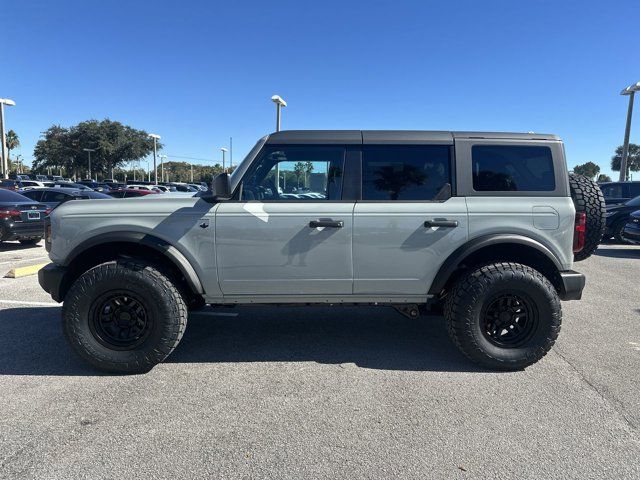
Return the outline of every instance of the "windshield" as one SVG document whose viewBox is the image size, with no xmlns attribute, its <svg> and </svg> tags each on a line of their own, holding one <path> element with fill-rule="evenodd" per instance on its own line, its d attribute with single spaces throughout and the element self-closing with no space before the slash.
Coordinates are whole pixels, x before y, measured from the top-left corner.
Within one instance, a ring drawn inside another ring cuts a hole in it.
<svg viewBox="0 0 640 480">
<path fill-rule="evenodd" d="M 231 191 L 234 192 L 240 180 L 246 171 L 253 160 L 266 142 L 267 137 L 262 137 L 256 144 L 246 156 L 238 165 L 235 169 L 230 176 Z"/>
</svg>

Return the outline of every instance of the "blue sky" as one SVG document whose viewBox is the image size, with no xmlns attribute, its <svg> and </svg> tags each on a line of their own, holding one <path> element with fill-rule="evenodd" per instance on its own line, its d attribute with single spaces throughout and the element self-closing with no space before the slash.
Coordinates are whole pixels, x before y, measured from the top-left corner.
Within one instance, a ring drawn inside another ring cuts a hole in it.
<svg viewBox="0 0 640 480">
<path fill-rule="evenodd" d="M 3 38 L 1 53 L 0 97 L 14 98 L 18 105 L 6 110 L 7 127 L 16 130 L 23 144 L 18 153 L 28 160 L 33 158 L 33 147 L 41 132 L 54 123 L 68 126 L 89 118 L 110 118 L 162 135 L 166 154 L 220 161 L 220 150 L 232 135 L 236 163 L 260 137 L 274 129 L 274 108 L 269 96 L 279 94 L 290 104 L 283 113 L 283 129 L 418 129 L 532 131 L 559 134 L 565 141 L 569 166 L 594 160 L 607 173 L 613 149 L 622 143 L 627 103 L 618 91 L 640 78 L 638 46 L 640 2 L 553 1 L 431 1 L 211 2 L 183 0 L 179 2 L 102 0 L 60 1 L 2 0 Z M 640 104 L 631 139 L 640 144 Z"/>
</svg>

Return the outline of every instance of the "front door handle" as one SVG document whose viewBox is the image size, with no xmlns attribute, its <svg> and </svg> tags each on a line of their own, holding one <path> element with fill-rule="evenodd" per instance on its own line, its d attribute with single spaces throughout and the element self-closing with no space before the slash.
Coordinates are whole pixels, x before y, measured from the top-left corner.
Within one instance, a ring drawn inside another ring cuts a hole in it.
<svg viewBox="0 0 640 480">
<path fill-rule="evenodd" d="M 424 226 L 425 228 L 436 227 L 440 227 L 453 228 L 458 226 L 458 221 L 456 220 L 436 219 L 434 220 L 428 220 L 424 222 Z"/>
<path fill-rule="evenodd" d="M 321 219 L 319 220 L 313 220 L 309 222 L 309 227 L 314 228 L 326 227 L 331 228 L 341 228 L 344 226 L 344 222 L 340 220 Z"/>
</svg>

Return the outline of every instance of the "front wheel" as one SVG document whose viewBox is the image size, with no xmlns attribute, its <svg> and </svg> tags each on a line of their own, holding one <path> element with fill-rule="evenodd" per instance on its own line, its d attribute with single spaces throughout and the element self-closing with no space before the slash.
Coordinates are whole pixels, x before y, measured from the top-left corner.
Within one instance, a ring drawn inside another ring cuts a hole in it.
<svg viewBox="0 0 640 480">
<path fill-rule="evenodd" d="M 180 293 L 169 277 L 150 264 L 133 260 L 121 260 L 104 263 L 89 270 L 76 280 L 66 296 L 62 311 L 63 329 L 65 336 L 76 353 L 100 370 L 117 373 L 145 373 L 165 359 L 176 347 L 185 331 L 187 320 L 187 308 Z"/>
<path fill-rule="evenodd" d="M 560 331 L 562 314 L 559 297 L 553 285 L 539 272 L 525 265 L 514 263 L 498 263 L 484 266 L 463 276 L 449 294 L 445 303 L 445 312 L 449 333 L 453 341 L 463 354 L 476 363 L 487 368 L 503 370 L 520 370 L 536 362 L 548 352 L 555 342 Z"/>
</svg>

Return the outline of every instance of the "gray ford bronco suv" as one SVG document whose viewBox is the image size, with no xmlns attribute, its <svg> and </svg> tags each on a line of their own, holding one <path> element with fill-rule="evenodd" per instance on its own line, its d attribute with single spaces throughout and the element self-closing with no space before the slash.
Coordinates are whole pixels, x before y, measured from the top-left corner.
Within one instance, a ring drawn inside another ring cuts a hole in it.
<svg viewBox="0 0 640 480">
<path fill-rule="evenodd" d="M 282 131 L 263 137 L 231 175 L 221 174 L 214 179 L 211 192 L 192 197 L 156 195 L 145 198 L 67 202 L 52 212 L 45 227 L 46 246 L 53 262 L 39 272 L 39 283 L 55 300 L 62 303 L 63 332 L 73 348 L 86 361 L 107 372 L 144 373 L 172 353 L 185 331 L 189 310 L 208 305 L 220 306 L 255 304 L 352 305 L 387 305 L 414 319 L 423 310 L 442 308 L 452 340 L 468 358 L 486 368 L 511 370 L 524 368 L 542 358 L 555 342 L 561 327 L 561 300 L 580 300 L 586 278 L 572 269 L 574 261 L 588 257 L 598 245 L 604 228 L 604 201 L 598 187 L 588 179 L 568 174 L 562 141 L 555 135 L 432 131 Z"/>
</svg>

